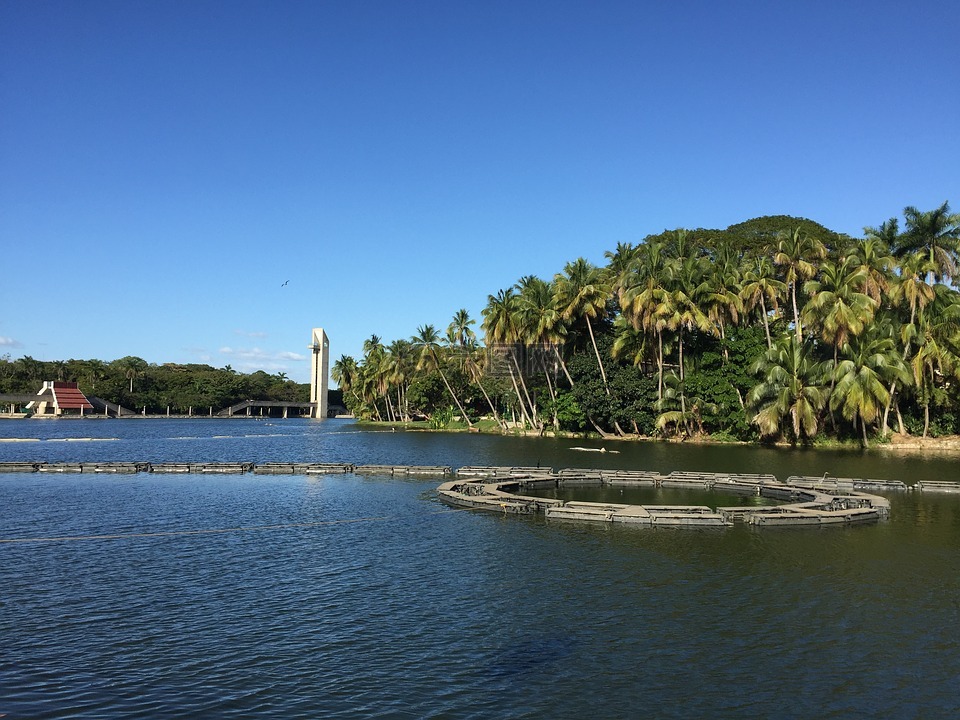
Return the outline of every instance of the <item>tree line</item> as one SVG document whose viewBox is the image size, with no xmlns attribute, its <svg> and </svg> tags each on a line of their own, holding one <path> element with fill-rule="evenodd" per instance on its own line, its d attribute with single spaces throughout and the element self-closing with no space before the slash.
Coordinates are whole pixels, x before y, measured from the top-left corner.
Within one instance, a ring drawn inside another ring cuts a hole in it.
<svg viewBox="0 0 960 720">
<path fill-rule="evenodd" d="M 54 380 L 76 382 L 86 395 L 98 397 L 130 409 L 146 408 L 148 413 L 165 413 L 168 407 L 175 413 L 186 413 L 191 409 L 221 409 L 248 399 L 305 402 L 309 401 L 309 386 L 292 381 L 283 373 L 269 374 L 263 371 L 246 374 L 235 371 L 229 366 L 217 368 L 204 364 L 152 364 L 137 356 L 129 356 L 108 362 L 96 360 L 41 361 L 28 356 L 12 360 L 8 354 L 0 358 L 0 393 L 37 393 L 43 381 Z"/>
<path fill-rule="evenodd" d="M 527 276 L 489 296 L 479 327 L 464 309 L 457 312 L 444 332 L 425 324 L 410 338 L 385 343 L 375 334 L 364 345 L 361 359 L 341 355 L 331 370 L 348 406 L 359 418 L 403 422 L 420 417 L 442 426 L 456 416 L 468 427 L 483 421 L 501 429 L 593 431 L 602 435 L 695 436 L 808 442 L 822 438 L 855 439 L 864 444 L 895 431 L 926 436 L 960 433 L 960 295 L 956 286 L 960 253 L 960 217 L 945 204 L 927 212 L 913 207 L 854 238 L 830 230 L 811 220 L 786 216 L 761 217 L 720 230 L 677 230 L 649 236 L 636 244 L 621 242 L 600 267 L 578 257 L 551 278 Z"/>
</svg>

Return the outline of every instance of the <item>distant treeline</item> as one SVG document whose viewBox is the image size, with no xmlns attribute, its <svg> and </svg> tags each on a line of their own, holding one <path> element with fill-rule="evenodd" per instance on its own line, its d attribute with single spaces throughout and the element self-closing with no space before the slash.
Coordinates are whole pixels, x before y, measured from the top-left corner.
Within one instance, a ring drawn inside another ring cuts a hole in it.
<svg viewBox="0 0 960 720">
<path fill-rule="evenodd" d="M 211 408 L 218 410 L 249 399 L 261 400 L 304 402 L 309 401 L 309 385 L 290 380 L 284 373 L 270 374 L 262 371 L 246 374 L 236 372 L 231 367 L 217 368 L 203 364 L 151 364 L 136 356 L 129 356 L 112 361 L 88 360 L 41 361 L 28 356 L 13 360 L 7 355 L 0 357 L 0 393 L 37 393 L 44 381 L 54 380 L 76 382 L 85 394 L 98 397 L 131 409 L 146 408 L 148 413 L 163 413 L 169 406 L 173 412 L 186 412 L 191 408 Z"/>
</svg>

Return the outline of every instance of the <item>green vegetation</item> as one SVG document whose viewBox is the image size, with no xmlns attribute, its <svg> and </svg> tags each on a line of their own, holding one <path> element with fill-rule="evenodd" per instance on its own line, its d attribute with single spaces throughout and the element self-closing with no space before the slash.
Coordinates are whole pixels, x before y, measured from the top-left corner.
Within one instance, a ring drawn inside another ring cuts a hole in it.
<svg viewBox="0 0 960 720">
<path fill-rule="evenodd" d="M 785 216 L 758 218 L 721 230 L 677 230 L 647 237 L 637 245 L 620 243 L 602 268 L 576 258 L 550 280 L 527 276 L 490 296 L 482 315 L 482 344 L 465 309 L 458 312 L 442 337 L 432 325 L 418 328 L 416 336 L 385 346 L 376 335 L 366 341 L 362 360 L 342 356 L 331 370 L 348 406 L 359 418 L 396 422 L 426 421 L 432 427 L 476 426 L 531 431 L 593 431 L 602 435 L 711 436 L 723 441 L 750 440 L 832 443 L 883 441 L 892 429 L 926 436 L 960 433 L 960 294 L 956 288 L 960 250 L 960 219 L 946 203 L 932 212 L 906 207 L 902 232 L 895 217 L 857 239 L 838 234 L 810 220 Z"/>
<path fill-rule="evenodd" d="M 169 405 L 173 413 L 187 413 L 190 408 L 218 410 L 248 399 L 305 402 L 309 401 L 309 386 L 291 381 L 282 373 L 272 375 L 259 371 L 249 374 L 237 373 L 229 367 L 218 369 L 202 364 L 149 364 L 139 357 L 129 356 L 110 362 L 95 360 L 40 361 L 28 356 L 14 360 L 4 355 L 0 360 L 0 393 L 36 393 L 44 380 L 75 381 L 87 396 L 96 396 L 130 409 L 147 408 L 147 413 L 165 413 Z"/>
</svg>

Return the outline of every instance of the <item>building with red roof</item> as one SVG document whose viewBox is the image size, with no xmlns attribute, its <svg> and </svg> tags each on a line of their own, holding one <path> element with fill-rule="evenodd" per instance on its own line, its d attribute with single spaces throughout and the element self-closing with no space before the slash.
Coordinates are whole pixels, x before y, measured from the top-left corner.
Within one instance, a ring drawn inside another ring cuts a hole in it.
<svg viewBox="0 0 960 720">
<path fill-rule="evenodd" d="M 43 415 L 62 416 L 66 410 L 71 414 L 77 410 L 81 416 L 87 411 L 93 410 L 93 406 L 87 398 L 79 389 L 77 383 L 57 381 L 46 381 L 37 395 L 36 399 L 27 405 L 26 409 L 31 411 L 36 415 Z"/>
</svg>

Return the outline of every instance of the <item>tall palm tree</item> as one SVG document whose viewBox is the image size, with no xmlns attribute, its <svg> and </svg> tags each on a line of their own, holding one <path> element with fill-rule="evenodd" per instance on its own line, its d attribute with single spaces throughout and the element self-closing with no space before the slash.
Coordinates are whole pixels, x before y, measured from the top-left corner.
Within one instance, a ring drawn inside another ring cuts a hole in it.
<svg viewBox="0 0 960 720">
<path fill-rule="evenodd" d="M 400 339 L 391 343 L 387 353 L 386 370 L 388 386 L 392 386 L 396 394 L 396 408 L 402 421 L 409 421 L 410 417 L 407 399 L 407 389 L 415 368 L 414 350 L 412 344 L 408 341 Z"/>
<path fill-rule="evenodd" d="M 703 309 L 710 288 L 706 281 L 707 265 L 706 258 L 692 254 L 676 258 L 666 266 L 667 277 L 668 303 L 663 307 L 665 325 L 669 329 L 677 333 L 681 412 L 686 414 L 685 397 L 684 333 L 696 330 L 715 335 L 718 331 Z"/>
<path fill-rule="evenodd" d="M 616 250 L 612 252 L 607 250 L 603 255 L 607 258 L 608 263 L 604 270 L 610 290 L 622 307 L 623 301 L 623 295 L 626 289 L 631 284 L 629 279 L 635 270 L 640 248 L 630 243 L 618 242 Z"/>
<path fill-rule="evenodd" d="M 794 440 L 814 437 L 819 429 L 819 414 L 827 400 L 824 365 L 814 360 L 811 342 L 798 342 L 795 336 L 790 335 L 777 341 L 751 368 L 752 372 L 761 376 L 761 381 L 748 393 L 748 405 L 756 410 L 753 420 L 765 437 L 782 433 L 784 420 L 789 419 L 789 426 Z"/>
<path fill-rule="evenodd" d="M 358 377 L 358 367 L 355 359 L 350 356 L 343 355 L 336 361 L 335 361 L 331 369 L 331 376 L 341 390 L 345 393 L 351 393 L 359 403 L 360 397 L 357 391 L 356 384 Z"/>
<path fill-rule="evenodd" d="M 917 349 L 911 361 L 915 385 L 924 411 L 924 423 L 923 438 L 928 435 L 930 420 L 930 406 L 936 387 L 960 380 L 960 296 L 939 284 L 935 300 L 923 311 L 918 314 L 917 321 L 909 330 L 911 342 Z"/>
<path fill-rule="evenodd" d="M 625 289 L 621 303 L 623 315 L 627 317 L 635 329 L 642 330 L 645 335 L 655 337 L 657 343 L 658 399 L 662 399 L 664 390 L 664 332 L 667 327 L 667 318 L 670 314 L 670 294 L 667 288 L 667 269 L 668 255 L 663 241 L 652 241 L 641 246 L 638 253 L 636 268 L 636 273 L 631 276 L 630 283 Z"/>
<path fill-rule="evenodd" d="M 438 353 L 440 346 L 440 338 L 433 325 L 419 326 L 412 342 L 419 351 L 420 355 L 417 369 L 437 370 L 448 391 L 458 408 L 468 427 L 472 428 L 473 424 L 459 399 L 453 390 L 443 370 L 443 364 Z"/>
<path fill-rule="evenodd" d="M 523 419 L 531 428 L 536 426 L 528 411 L 516 377 L 522 374 L 517 357 L 522 337 L 522 331 L 519 325 L 519 299 L 513 287 L 498 291 L 497 296 L 489 295 L 487 304 L 482 312 L 483 318 L 482 326 L 485 336 L 484 341 L 489 353 L 495 354 L 506 367 L 515 391 Z"/>
<path fill-rule="evenodd" d="M 836 365 L 833 375 L 835 385 L 830 397 L 830 408 L 840 410 L 844 418 L 853 422 L 855 430 L 860 425 L 863 446 L 868 446 L 868 426 L 875 424 L 880 420 L 881 410 L 889 400 L 890 394 L 885 384 L 895 379 L 909 383 L 910 374 L 890 334 L 875 326 L 872 330 L 861 335 L 853 335 L 843 345 L 842 358 Z"/>
<path fill-rule="evenodd" d="M 917 334 L 916 319 L 935 298 L 935 289 L 925 281 L 925 277 L 933 270 L 927 255 L 920 253 L 911 253 L 900 259 L 890 290 L 889 299 L 895 308 L 905 308 L 906 316 L 899 333 L 902 345 L 901 359 L 906 363 L 913 352 L 913 339 Z M 889 413 L 898 395 L 898 381 L 893 378 L 889 390 L 890 396 L 884 411 L 882 427 L 882 433 L 887 434 Z M 905 432 L 901 421 L 900 432 Z"/>
<path fill-rule="evenodd" d="M 862 274 L 862 280 L 858 289 L 869 297 L 879 306 L 882 297 L 889 289 L 895 260 L 889 253 L 889 248 L 882 229 L 878 232 L 872 228 L 865 228 L 866 237 L 853 243 L 847 248 L 849 257 L 853 258 L 855 264 Z M 896 220 L 892 219 L 893 225 L 892 232 L 896 237 Z"/>
<path fill-rule="evenodd" d="M 129 381 L 129 393 L 133 393 L 135 379 L 143 376 L 148 368 L 148 363 L 141 358 L 134 356 L 127 356 L 115 362 L 123 373 L 125 378 Z"/>
<path fill-rule="evenodd" d="M 944 202 L 940 207 L 930 211 L 922 212 L 912 206 L 904 207 L 905 231 L 899 238 L 894 253 L 898 258 L 916 252 L 920 252 L 927 256 L 932 267 L 931 276 L 937 282 L 956 278 L 960 259 L 960 214 L 951 214 L 948 202 Z"/>
<path fill-rule="evenodd" d="M 554 284 L 557 301 L 562 317 L 569 322 L 581 319 L 585 322 L 601 375 L 606 393 L 610 394 L 606 372 L 598 348 L 591 319 L 605 318 L 607 302 L 610 298 L 609 286 L 601 271 L 583 258 L 566 265 L 563 272 L 555 276 Z"/>
<path fill-rule="evenodd" d="M 760 314 L 764 327 L 768 349 L 773 346 L 769 325 L 769 315 L 772 311 L 776 316 L 779 311 L 779 300 L 786 291 L 786 284 L 780 281 L 776 277 L 773 266 L 768 258 L 764 256 L 757 256 L 750 267 L 745 271 L 741 288 L 741 297 L 745 304 L 745 309 L 749 312 L 754 310 L 759 306 Z"/>
<path fill-rule="evenodd" d="M 744 312 L 744 304 L 741 296 L 742 286 L 742 278 L 740 258 L 736 255 L 729 243 L 721 243 L 714 251 L 706 280 L 707 288 L 705 303 L 707 315 L 717 328 L 722 344 L 726 339 L 726 326 L 739 324 L 741 317 Z M 725 361 L 729 359 L 728 348 L 723 344 L 723 356 Z"/>
<path fill-rule="evenodd" d="M 823 265 L 818 279 L 810 280 L 804 284 L 804 291 L 810 298 L 800 316 L 811 326 L 818 330 L 822 338 L 836 348 L 846 343 L 852 335 L 859 335 L 873 319 L 878 304 L 869 296 L 857 289 L 864 286 L 866 272 L 857 263 L 854 257 L 850 256 L 838 261 L 828 261 Z"/>
<path fill-rule="evenodd" d="M 448 328 L 448 333 L 452 335 L 457 346 L 464 347 L 469 347 L 476 339 L 476 335 L 471 326 L 475 325 L 475 320 L 471 319 L 466 309 L 460 309 L 455 314 Z"/>
<path fill-rule="evenodd" d="M 821 241 L 805 233 L 798 227 L 793 233 L 781 233 L 778 239 L 777 250 L 774 256 L 774 264 L 785 267 L 785 282 L 789 288 L 793 309 L 796 338 L 798 342 L 802 341 L 803 335 L 797 297 L 797 288 L 798 284 L 813 277 L 816 272 L 815 262 L 826 256 L 826 249 Z"/>
</svg>

